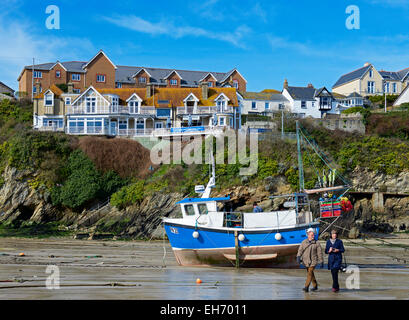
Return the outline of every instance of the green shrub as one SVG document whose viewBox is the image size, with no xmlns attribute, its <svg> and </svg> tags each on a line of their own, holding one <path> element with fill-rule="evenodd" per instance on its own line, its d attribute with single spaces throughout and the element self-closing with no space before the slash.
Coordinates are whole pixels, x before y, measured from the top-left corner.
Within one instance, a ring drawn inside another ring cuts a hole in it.
<svg viewBox="0 0 409 320">
<path fill-rule="evenodd" d="M 122 209 L 130 205 L 135 204 L 139 204 L 143 199 L 145 194 L 144 187 L 144 181 L 141 180 L 136 182 L 129 185 L 123 187 L 113 194 L 112 195 L 110 200 L 110 204 L 120 209 Z"/>
<path fill-rule="evenodd" d="M 51 195 L 52 201 L 54 205 L 62 205 L 70 208 L 77 209 L 81 207 L 89 201 L 97 197 L 100 187 L 101 176 L 90 159 L 80 150 L 75 150 L 70 156 L 67 164 L 68 178 L 62 186 L 57 186 L 52 189 Z"/>
</svg>

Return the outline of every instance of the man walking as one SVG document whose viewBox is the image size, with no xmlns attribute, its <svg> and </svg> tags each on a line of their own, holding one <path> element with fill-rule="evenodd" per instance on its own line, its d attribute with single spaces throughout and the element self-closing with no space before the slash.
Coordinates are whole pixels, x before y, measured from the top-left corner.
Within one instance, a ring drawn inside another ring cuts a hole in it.
<svg viewBox="0 0 409 320">
<path fill-rule="evenodd" d="M 307 277 L 303 291 L 308 292 L 311 282 L 313 286 L 311 290 L 314 291 L 318 289 L 318 284 L 315 277 L 314 272 L 315 267 L 319 264 L 321 265 L 321 268 L 323 268 L 323 255 L 321 246 L 319 242 L 315 240 L 314 229 L 310 228 L 307 231 L 308 238 L 303 241 L 300 246 L 297 255 L 297 262 L 304 264 L 307 270 Z"/>
</svg>

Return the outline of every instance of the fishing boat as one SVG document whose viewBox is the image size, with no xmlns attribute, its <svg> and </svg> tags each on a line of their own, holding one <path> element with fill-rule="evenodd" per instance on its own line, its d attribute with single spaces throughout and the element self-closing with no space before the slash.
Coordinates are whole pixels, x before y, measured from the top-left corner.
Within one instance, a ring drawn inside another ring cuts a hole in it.
<svg viewBox="0 0 409 320">
<path fill-rule="evenodd" d="M 196 186 L 195 191 L 201 194 L 201 197 L 183 199 L 177 203 L 181 207 L 182 218 L 164 218 L 163 222 L 165 230 L 178 263 L 183 266 L 224 266 L 247 267 L 274 267 L 289 268 L 299 266 L 296 262 L 296 255 L 300 244 L 307 237 L 306 230 L 312 228 L 318 237 L 321 222 L 313 219 L 309 197 L 315 190 L 305 190 L 300 185 L 300 191 L 290 194 L 273 196 L 270 198 L 281 197 L 287 198 L 283 210 L 266 212 L 230 212 L 225 204 L 230 201 L 230 197 L 211 197 L 211 192 L 216 184 L 215 167 L 213 154 L 210 152 L 212 168 L 211 175 L 207 186 Z M 298 121 L 297 123 L 297 142 L 299 151 L 301 151 L 299 132 Z M 325 192 L 329 189 L 339 190 L 339 187 L 326 187 Z M 300 184 L 303 179 L 303 173 L 300 169 Z M 299 162 L 303 159 L 299 155 Z"/>
</svg>

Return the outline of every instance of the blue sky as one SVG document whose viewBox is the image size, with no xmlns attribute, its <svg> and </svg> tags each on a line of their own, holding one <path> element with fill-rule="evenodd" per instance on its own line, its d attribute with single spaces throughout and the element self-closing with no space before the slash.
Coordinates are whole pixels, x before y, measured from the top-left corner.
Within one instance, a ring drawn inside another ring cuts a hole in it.
<svg viewBox="0 0 409 320">
<path fill-rule="evenodd" d="M 361 67 L 367 61 L 384 70 L 400 70 L 409 66 L 409 0 L 309 0 L 242 1 L 220 0 L 186 1 L 152 1 L 136 0 L 112 1 L 38 0 L 34 1 L 12 0 L 2 0 L 0 16 L 0 80 L 18 90 L 17 78 L 24 65 L 30 65 L 34 56 L 37 63 L 73 60 L 87 61 L 95 55 L 99 49 L 103 49 L 115 64 L 226 72 L 236 66 L 248 82 L 247 87 L 248 91 L 258 91 L 267 88 L 281 89 L 285 77 L 293 86 L 304 86 L 311 82 L 315 87 L 326 86 L 330 89 L 340 75 Z M 57 5 L 60 10 L 60 30 L 48 30 L 44 24 L 48 16 L 45 12 L 47 5 Z M 357 5 L 360 10 L 360 30 L 348 30 L 344 24 L 348 16 L 345 11 L 349 5 Z"/>
</svg>

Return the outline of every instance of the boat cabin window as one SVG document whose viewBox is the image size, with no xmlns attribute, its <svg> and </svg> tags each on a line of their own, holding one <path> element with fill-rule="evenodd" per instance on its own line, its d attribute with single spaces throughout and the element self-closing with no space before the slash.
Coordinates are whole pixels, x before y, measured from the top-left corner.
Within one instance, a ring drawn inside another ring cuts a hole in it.
<svg viewBox="0 0 409 320">
<path fill-rule="evenodd" d="M 189 204 L 190 205 L 185 205 L 184 207 L 186 215 L 190 216 L 195 215 L 195 211 L 194 210 L 193 205 Z"/>
<path fill-rule="evenodd" d="M 202 214 L 204 215 L 208 214 L 208 209 L 206 204 L 198 204 L 198 206 L 199 214 L 202 215 Z"/>
</svg>

